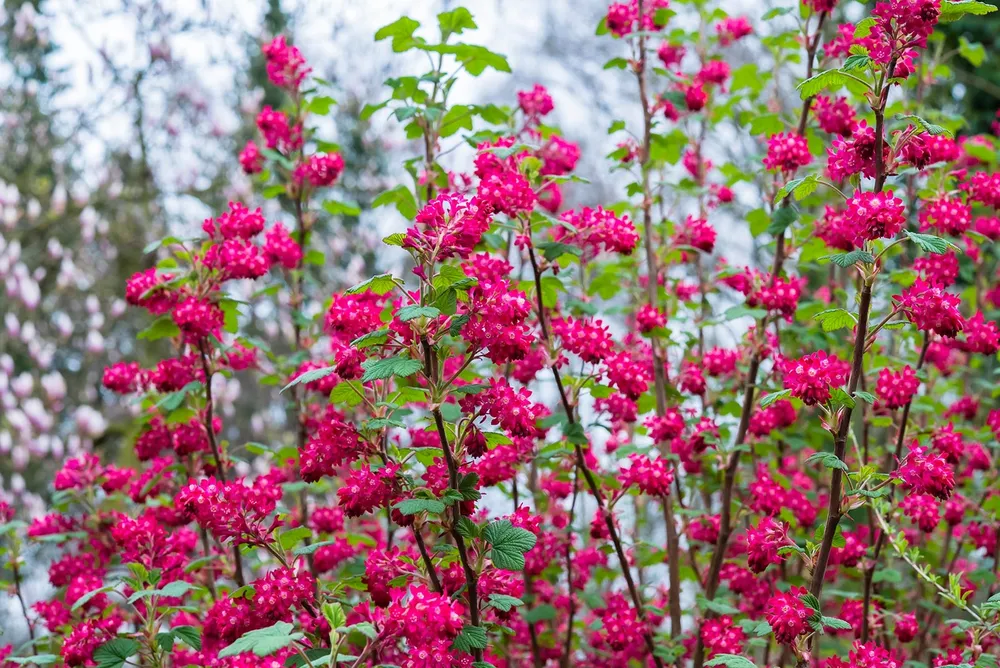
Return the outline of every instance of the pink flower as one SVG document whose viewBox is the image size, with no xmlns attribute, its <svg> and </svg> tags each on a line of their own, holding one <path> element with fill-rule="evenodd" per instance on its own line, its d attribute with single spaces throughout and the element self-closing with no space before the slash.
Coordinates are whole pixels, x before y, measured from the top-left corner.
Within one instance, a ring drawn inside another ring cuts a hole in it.
<svg viewBox="0 0 1000 668">
<path fill-rule="evenodd" d="M 130 394 L 138 391 L 144 380 L 144 376 L 138 363 L 118 362 L 104 369 L 102 383 L 108 389 L 119 394 Z"/>
<path fill-rule="evenodd" d="M 757 526 L 748 528 L 746 536 L 747 544 L 748 566 L 755 573 L 762 573 L 768 565 L 780 563 L 784 558 L 777 553 L 781 547 L 791 544 L 787 534 L 788 527 L 783 523 L 774 521 L 769 515 L 760 520 Z"/>
<path fill-rule="evenodd" d="M 955 198 L 944 197 L 924 204 L 919 213 L 920 230 L 924 232 L 933 230 L 940 234 L 955 236 L 961 236 L 972 225 L 971 207 Z"/>
<path fill-rule="evenodd" d="M 876 393 L 878 397 L 888 408 L 893 409 L 901 408 L 910 402 L 916 393 L 920 383 L 915 371 L 908 364 L 898 372 L 893 372 L 887 367 L 880 372 L 876 385 Z"/>
<path fill-rule="evenodd" d="M 619 217 L 612 212 L 599 207 L 595 209 L 584 207 L 577 211 L 573 209 L 562 214 L 561 219 L 570 224 L 571 228 L 556 227 L 553 232 L 554 240 L 583 247 L 589 257 L 595 256 L 602 250 L 628 255 L 632 253 L 640 240 L 633 224 L 627 216 Z"/>
<path fill-rule="evenodd" d="M 830 397 L 832 388 L 841 386 L 846 382 L 850 369 L 849 364 L 823 351 L 818 351 L 795 360 L 784 359 L 781 366 L 784 373 L 784 387 L 791 390 L 792 395 L 800 399 L 808 406 L 826 402 Z"/>
<path fill-rule="evenodd" d="M 771 136 L 768 140 L 768 150 L 763 162 L 767 169 L 780 171 L 786 174 L 794 173 L 798 169 L 809 164 L 812 160 L 805 138 L 800 135 L 792 133 L 778 133 Z"/>
<path fill-rule="evenodd" d="M 669 495 L 674 476 L 671 465 L 664 459 L 653 459 L 648 456 L 633 452 L 629 457 L 631 464 L 630 468 L 622 470 L 620 475 L 623 487 L 625 488 L 635 485 L 642 493 L 652 496 L 661 497 Z"/>
<path fill-rule="evenodd" d="M 546 88 L 539 84 L 535 84 L 531 90 L 523 91 L 518 91 L 517 96 L 519 105 L 522 111 L 526 116 L 533 117 L 539 117 L 544 116 L 551 112 L 554 108 L 553 101 Z"/>
<path fill-rule="evenodd" d="M 295 47 L 287 44 L 284 35 L 279 35 L 268 44 L 264 45 L 261 50 L 267 61 L 266 67 L 268 76 L 272 83 L 281 88 L 297 89 L 306 75 L 311 71 L 299 50 Z"/>
<path fill-rule="evenodd" d="M 307 183 L 315 188 L 333 185 L 344 170 L 344 162 L 339 153 L 331 154 L 317 154 L 308 157 L 305 162 L 297 166 L 294 171 L 293 178 L 296 184 Z"/>
<path fill-rule="evenodd" d="M 263 250 L 267 258 L 272 265 L 279 265 L 289 270 L 297 268 L 303 257 L 302 249 L 296 241 L 292 239 L 289 232 L 283 224 L 279 222 L 266 232 Z"/>
<path fill-rule="evenodd" d="M 881 238 L 892 238 L 901 230 L 905 221 L 905 209 L 903 201 L 893 196 L 893 191 L 871 192 L 857 190 L 847 202 L 847 208 L 844 215 L 848 223 L 855 231 L 860 246 L 860 240 L 873 240 Z"/>
<path fill-rule="evenodd" d="M 400 467 L 397 463 L 372 471 L 367 464 L 360 469 L 351 470 L 343 485 L 337 491 L 339 502 L 348 517 L 359 517 L 380 508 L 387 507 L 397 491 L 398 484 L 397 477 Z"/>
<path fill-rule="evenodd" d="M 896 299 L 910 321 L 921 331 L 933 332 L 945 337 L 955 337 L 963 328 L 966 322 L 959 311 L 961 300 L 959 296 L 948 293 L 941 287 L 918 279 L 909 289 L 903 291 L 902 295 L 897 295 Z"/>
<path fill-rule="evenodd" d="M 221 308 L 216 304 L 193 296 L 187 298 L 174 308 L 172 315 L 174 321 L 188 339 L 198 340 L 210 336 L 220 338 L 224 320 L 224 315 Z"/>
<path fill-rule="evenodd" d="M 255 174 L 263 171 L 264 158 L 256 144 L 252 141 L 248 141 L 244 148 L 239 155 L 239 163 L 246 174 Z"/>
<path fill-rule="evenodd" d="M 745 17 L 730 17 L 723 20 L 715 26 L 715 30 L 718 36 L 720 45 L 727 46 L 751 34 L 753 30 L 749 20 Z"/>
<path fill-rule="evenodd" d="M 915 612 L 910 612 L 901 615 L 896 621 L 895 632 L 896 638 L 902 643 L 906 643 L 911 641 L 916 638 L 920 630 Z"/>
<path fill-rule="evenodd" d="M 429 261 L 438 261 L 457 256 L 464 258 L 469 257 L 492 222 L 493 204 L 477 196 L 470 200 L 458 194 L 444 193 L 430 201 L 416 216 L 415 225 L 407 230 L 403 246 L 414 250 Z"/>
<path fill-rule="evenodd" d="M 839 97 L 832 99 L 826 96 L 821 95 L 816 97 L 813 107 L 813 112 L 821 129 L 827 133 L 850 137 L 855 121 L 855 111 L 844 97 Z"/>
<path fill-rule="evenodd" d="M 787 592 L 774 594 L 768 602 L 766 618 L 770 625 L 777 641 L 784 644 L 792 644 L 796 638 L 810 630 L 809 620 L 817 611 L 807 607 L 799 597 L 807 593 L 803 587 L 793 587 Z"/>
<path fill-rule="evenodd" d="M 943 500 L 947 500 L 951 495 L 955 485 L 954 472 L 947 462 L 944 456 L 940 454 L 928 454 L 925 447 L 916 446 L 911 448 L 910 452 L 902 464 L 893 475 L 901 480 L 905 488 L 914 490 L 918 494 L 929 494 Z"/>
</svg>

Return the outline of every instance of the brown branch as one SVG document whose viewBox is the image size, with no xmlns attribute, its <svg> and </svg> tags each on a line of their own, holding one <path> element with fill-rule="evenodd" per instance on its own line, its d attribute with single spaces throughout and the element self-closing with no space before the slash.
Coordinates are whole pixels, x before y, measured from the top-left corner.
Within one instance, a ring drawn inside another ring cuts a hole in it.
<svg viewBox="0 0 1000 668">
<path fill-rule="evenodd" d="M 640 32 L 638 40 L 638 60 L 635 68 L 643 117 L 643 141 L 640 166 L 642 178 L 642 204 L 646 259 L 647 267 L 647 299 L 651 307 L 658 310 L 659 268 L 654 247 L 652 213 L 652 197 L 649 172 L 652 135 L 652 114 L 648 98 L 646 72 L 647 66 L 646 37 L 644 32 Z M 666 496 L 663 500 L 667 531 L 667 546 L 669 570 L 669 586 L 668 591 L 671 637 L 676 639 L 681 633 L 679 554 L 679 543 L 673 519 L 673 506 Z M 665 374 L 661 348 L 655 337 L 650 339 L 653 360 L 654 386 L 657 416 L 664 417 L 667 409 Z M 643 0 L 638 0 L 638 14 L 643 17 L 644 7 Z"/>
<path fill-rule="evenodd" d="M 223 484 L 227 484 L 226 464 L 221 454 L 213 426 L 214 418 L 214 404 L 211 386 L 213 373 L 209 364 L 205 340 L 199 340 L 198 346 L 202 368 L 205 376 L 205 399 L 206 403 L 204 424 L 216 467 L 216 473 Z M 234 563 L 234 578 L 239 587 L 243 587 L 246 583 L 243 571 L 242 557 L 238 545 L 234 543 L 232 548 Z"/>
<path fill-rule="evenodd" d="M 452 507 L 452 518 L 450 532 L 457 548 L 465 577 L 469 604 L 470 622 L 472 626 L 480 627 L 478 592 L 478 577 L 472 566 L 464 538 L 458 530 L 458 522 L 462 516 L 460 503 L 454 503 Z M 432 411 L 441 446 L 448 471 L 450 489 L 458 489 L 458 465 L 450 446 L 443 417 L 439 407 L 435 406 Z M 436 385 L 438 380 L 432 347 L 426 335 L 421 335 L 420 339 L 425 358 L 425 375 L 431 384 Z M 475 647 L 472 652 L 475 661 L 482 661 L 483 651 Z"/>
<path fill-rule="evenodd" d="M 643 635 L 647 649 L 657 668 L 663 668 L 663 661 L 654 654 L 655 644 L 648 626 L 648 621 L 641 597 L 635 585 L 617 528 L 614 523 L 612 511 L 608 508 L 599 485 L 586 463 L 583 450 L 579 443 L 574 443 L 576 463 L 597 503 L 606 525 L 617 555 L 624 578 L 638 618 L 643 623 L 644 629 Z M 550 343 L 542 299 L 540 271 L 535 252 L 529 238 L 528 251 L 536 286 L 537 307 L 541 332 L 546 343 Z M 573 405 L 570 402 L 557 367 L 553 364 L 552 371 L 560 398 L 569 425 L 577 424 Z"/>
</svg>

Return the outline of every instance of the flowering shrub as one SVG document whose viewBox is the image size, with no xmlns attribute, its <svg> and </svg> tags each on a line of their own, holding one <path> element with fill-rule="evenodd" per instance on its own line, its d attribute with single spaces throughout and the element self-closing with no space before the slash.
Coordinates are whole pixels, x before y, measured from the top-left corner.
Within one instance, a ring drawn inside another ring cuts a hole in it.
<svg viewBox="0 0 1000 668">
<path fill-rule="evenodd" d="M 325 260 L 310 244 L 320 212 L 342 215 L 350 206 L 330 198 L 345 167 L 336 145 L 321 139 L 317 121 L 334 104 L 300 52 L 281 36 L 263 47 L 269 78 L 287 94 L 285 106 L 263 108 L 239 162 L 267 198 L 279 199 L 293 220 L 267 221 L 261 209 L 238 201 L 202 224 L 199 237 L 163 239 L 157 264 L 122 286 L 127 303 L 150 314 L 142 339 L 169 341 L 171 354 L 149 369 L 127 360 L 106 368 L 103 387 L 142 407 L 127 469 L 89 452 L 65 461 L 53 480 L 52 513 L 21 518 L 16 505 L 0 503 L 11 586 L 32 638 L 3 650 L 4 665 L 125 666 L 696 666 L 996 665 L 1000 507 L 993 454 L 1000 436 L 1000 410 L 990 409 L 1000 336 L 997 328 L 995 140 L 954 136 L 962 121 L 921 105 L 924 90 L 943 70 L 934 25 L 995 9 L 976 0 L 889 0 L 855 24 L 829 29 L 835 2 L 769 11 L 759 24 L 701 5 L 670 8 L 665 0 L 612 3 L 598 29 L 624 54 L 606 63 L 635 83 L 638 125 L 615 121 L 611 167 L 627 183 L 625 200 L 566 209 L 563 191 L 586 192 L 577 146 L 546 121 L 556 104 L 541 85 L 518 94 L 516 107 L 453 102 L 456 81 L 510 68 L 505 57 L 463 40 L 477 25 L 462 7 L 439 15 L 436 32 L 404 16 L 376 33 L 397 52 L 424 51 L 432 70 L 390 79 L 391 96 L 362 115 L 388 110 L 421 152 L 405 164 L 411 178 L 376 199 L 406 219 L 383 242 L 409 256 L 407 274 L 378 274 L 346 290 L 314 285 L 308 266 Z M 216 403 L 219 378 L 252 373 L 287 399 L 289 439 L 280 443 L 230 443 Z M 269 343 L 243 334 L 249 307 L 231 286 L 255 280 L 259 301 L 287 290 L 288 340 Z M 780 71 L 805 69 L 794 113 L 784 107 L 781 76 L 728 62 L 735 44 L 758 38 Z M 29 602 L 20 587 L 26 541 L 58 547 L 48 569 L 53 596 Z M 735 134 L 758 148 L 753 165 L 716 164 L 711 141 Z M 750 265 L 723 258 L 726 224 L 760 246 Z M 680 13 L 700 18 L 697 31 L 681 28 Z"/>
</svg>

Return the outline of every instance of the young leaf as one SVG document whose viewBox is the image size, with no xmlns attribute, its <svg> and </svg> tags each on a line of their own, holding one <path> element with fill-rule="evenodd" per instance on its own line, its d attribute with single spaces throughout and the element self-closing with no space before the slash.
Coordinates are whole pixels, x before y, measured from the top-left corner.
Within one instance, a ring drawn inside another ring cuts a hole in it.
<svg viewBox="0 0 1000 668">
<path fill-rule="evenodd" d="M 728 668 L 756 668 L 755 664 L 744 656 L 731 654 L 717 654 L 711 659 L 705 662 L 704 666 L 725 666 Z"/>
<path fill-rule="evenodd" d="M 304 383 L 309 383 L 318 380 L 335 373 L 336 367 L 332 366 L 323 368 L 310 370 L 296 377 L 281 389 L 280 394 L 292 387 Z"/>
<path fill-rule="evenodd" d="M 136 654 L 139 649 L 139 645 L 136 641 L 126 638 L 115 638 L 98 648 L 94 653 L 94 659 L 97 663 L 97 668 L 120 668 L 128 658 Z"/>
<path fill-rule="evenodd" d="M 943 254 L 947 252 L 949 247 L 957 249 L 958 247 L 944 239 L 933 235 L 911 232 L 905 229 L 906 236 L 918 246 L 923 251 L 936 254 Z"/>
<path fill-rule="evenodd" d="M 293 624 L 286 622 L 278 622 L 273 625 L 265 628 L 247 632 L 234 642 L 221 650 L 218 655 L 220 659 L 252 651 L 258 657 L 268 656 L 304 637 L 302 633 L 293 632 Z"/>
<path fill-rule="evenodd" d="M 509 520 L 498 520 L 488 524 L 483 533 L 483 537 L 491 546 L 491 552 L 490 557 L 495 567 L 505 570 L 516 571 L 522 570 L 525 565 L 524 554 L 535 546 L 536 536 L 528 530 L 513 526 Z"/>
<path fill-rule="evenodd" d="M 869 252 L 861 250 L 856 250 L 845 253 L 829 256 L 821 259 L 828 259 L 835 264 L 844 268 L 849 267 L 859 262 L 867 264 L 873 264 L 875 260 L 874 256 Z"/>
<path fill-rule="evenodd" d="M 471 653 L 475 649 L 485 649 L 488 645 L 488 641 L 486 631 L 482 627 L 476 626 L 466 625 L 461 632 L 455 639 L 453 643 L 454 648 L 467 653 Z"/>
<path fill-rule="evenodd" d="M 415 498 L 401 501 L 393 506 L 404 515 L 413 515 L 422 512 L 428 512 L 438 514 L 443 513 L 446 507 L 444 503 L 435 499 L 429 499 Z"/>
<path fill-rule="evenodd" d="M 378 295 L 383 295 L 393 290 L 396 284 L 395 280 L 391 274 L 380 274 L 369 279 L 346 290 L 344 294 L 357 294 L 365 292 L 371 292 Z"/>
<path fill-rule="evenodd" d="M 417 360 L 401 357 L 391 357 L 393 358 L 367 360 L 361 365 L 365 372 L 361 379 L 362 384 L 377 380 L 381 380 L 393 377 L 407 377 L 416 373 L 423 368 L 423 363 Z"/>
</svg>

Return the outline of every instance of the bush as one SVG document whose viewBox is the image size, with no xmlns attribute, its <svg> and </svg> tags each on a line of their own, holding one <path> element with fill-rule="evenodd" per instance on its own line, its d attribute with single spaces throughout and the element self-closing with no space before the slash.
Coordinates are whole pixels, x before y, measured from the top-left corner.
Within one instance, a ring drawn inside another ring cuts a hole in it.
<svg viewBox="0 0 1000 668">
<path fill-rule="evenodd" d="M 411 272 L 378 274 L 327 299 L 309 269 L 329 261 L 311 244 L 318 212 L 355 216 L 354 206 L 333 199 L 345 162 L 316 128 L 335 103 L 297 49 L 279 37 L 264 47 L 269 78 L 287 94 L 283 108 L 265 107 L 239 162 L 267 197 L 294 214 L 294 225 L 268 224 L 261 210 L 235 202 L 191 238 L 166 238 L 150 249 L 160 260 L 124 286 L 128 304 L 151 314 L 140 340 L 168 342 L 173 353 L 150 369 L 122 361 L 104 371 L 104 387 L 142 405 L 131 470 L 89 453 L 69 458 L 54 477 L 51 514 L 23 522 L 12 504 L 0 504 L 11 583 L 32 639 L 5 651 L 6 664 L 125 666 L 433 666 L 826 665 L 996 665 L 1000 507 L 993 454 L 1000 434 L 1000 411 L 991 409 L 998 347 L 996 274 L 1000 181 L 991 171 L 997 146 L 991 137 L 954 137 L 963 121 L 921 106 L 924 90 L 946 72 L 935 24 L 995 10 L 975 0 L 891 0 L 857 23 L 830 28 L 834 2 L 768 11 L 759 27 L 700 3 L 671 10 L 665 0 L 612 4 L 597 33 L 620 44 L 623 55 L 604 65 L 635 81 L 638 124 L 615 121 L 610 167 L 626 184 L 627 200 L 563 211 L 563 188 L 586 191 L 577 146 L 545 121 L 555 104 L 543 86 L 520 92 L 515 107 L 453 102 L 459 79 L 510 70 L 506 57 L 465 41 L 477 25 L 463 7 L 439 15 L 436 29 L 402 17 L 375 34 L 395 51 L 427 54 L 431 70 L 388 80 L 391 96 L 361 114 L 391 113 L 421 152 L 405 164 L 411 180 L 383 193 L 373 205 L 394 207 L 407 223 L 383 242 L 408 254 Z M 217 403 L 222 380 L 236 374 L 253 376 L 287 400 L 291 439 L 282 443 L 228 443 Z M 290 321 L 287 341 L 264 342 L 240 330 L 254 304 L 237 298 L 239 282 L 257 281 L 252 300 L 275 300 Z M 21 588 L 25 541 L 56 544 L 51 600 L 26 601 Z M 759 246 L 752 267 L 726 263 L 716 226 L 735 216 L 739 222 L 723 234 L 748 236 Z M 775 69 L 727 64 L 734 44 L 758 38 Z M 727 141 L 752 144 L 753 161 L 712 164 Z M 805 69 L 793 110 L 782 95 L 787 72 Z"/>
</svg>

